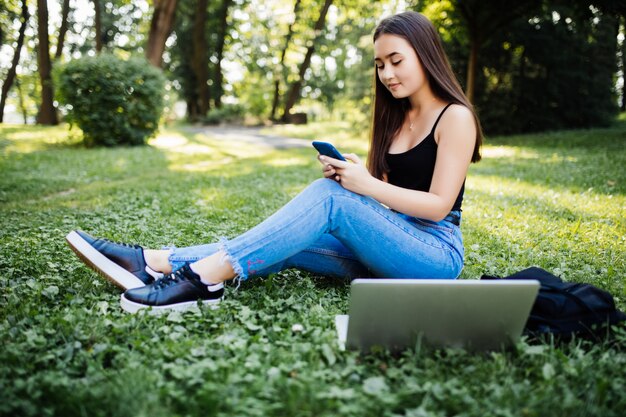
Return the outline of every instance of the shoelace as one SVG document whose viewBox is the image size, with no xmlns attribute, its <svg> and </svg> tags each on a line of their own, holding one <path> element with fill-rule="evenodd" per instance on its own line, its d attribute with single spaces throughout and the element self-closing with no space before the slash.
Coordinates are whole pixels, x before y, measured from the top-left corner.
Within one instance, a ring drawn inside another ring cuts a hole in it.
<svg viewBox="0 0 626 417">
<path fill-rule="evenodd" d="M 128 243 L 112 241 L 108 239 L 101 239 L 102 241 L 113 244 L 134 249 L 141 249 L 141 246 L 137 244 L 128 244 Z"/>
<path fill-rule="evenodd" d="M 159 279 L 155 281 L 154 288 L 157 289 L 162 289 L 177 283 L 181 281 L 189 281 L 191 278 L 183 274 L 182 269 L 180 269 Z"/>
</svg>

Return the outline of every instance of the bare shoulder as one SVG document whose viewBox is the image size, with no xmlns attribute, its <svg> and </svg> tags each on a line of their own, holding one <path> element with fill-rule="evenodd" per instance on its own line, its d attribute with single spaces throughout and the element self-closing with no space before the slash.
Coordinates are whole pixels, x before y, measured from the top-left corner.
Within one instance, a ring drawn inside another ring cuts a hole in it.
<svg viewBox="0 0 626 417">
<path fill-rule="evenodd" d="M 446 126 L 455 125 L 459 124 L 463 126 L 469 124 L 474 126 L 474 116 L 471 110 L 466 107 L 462 105 L 456 104 L 452 104 L 445 112 L 442 117 L 441 122 L 442 126 Z"/>
<path fill-rule="evenodd" d="M 471 110 L 462 105 L 456 104 L 452 104 L 445 112 L 442 117 L 436 131 L 436 136 L 437 142 L 441 141 L 442 139 L 446 141 L 451 140 L 475 140 L 476 132 L 476 126 L 474 116 Z"/>
</svg>

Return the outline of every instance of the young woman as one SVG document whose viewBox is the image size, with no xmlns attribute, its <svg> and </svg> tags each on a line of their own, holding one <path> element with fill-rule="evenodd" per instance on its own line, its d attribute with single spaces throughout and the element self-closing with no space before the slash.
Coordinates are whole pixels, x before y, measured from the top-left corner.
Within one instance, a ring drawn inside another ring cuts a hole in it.
<svg viewBox="0 0 626 417">
<path fill-rule="evenodd" d="M 375 98 L 371 144 L 367 166 L 354 154 L 345 154 L 347 162 L 319 155 L 325 178 L 317 180 L 265 221 L 236 238 L 199 246 L 153 250 L 94 238 L 81 231 L 73 231 L 66 237 L 71 247 L 86 263 L 126 291 L 121 298 L 122 307 L 130 313 L 149 306 L 156 310 L 183 309 L 198 303 L 217 303 L 223 295 L 223 281 L 234 279 L 243 280 L 295 267 L 318 274 L 348 277 L 455 278 L 461 273 L 464 252 L 460 229 L 461 211 L 465 179 L 469 164 L 479 160 L 482 137 L 479 121 L 452 72 L 436 30 L 422 14 L 406 11 L 383 20 L 374 32 Z"/>
</svg>

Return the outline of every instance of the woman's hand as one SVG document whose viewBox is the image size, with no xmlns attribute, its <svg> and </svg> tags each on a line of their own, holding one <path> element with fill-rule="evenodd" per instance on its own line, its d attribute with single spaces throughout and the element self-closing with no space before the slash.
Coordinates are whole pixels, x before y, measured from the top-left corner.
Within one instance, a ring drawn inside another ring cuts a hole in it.
<svg viewBox="0 0 626 417">
<path fill-rule="evenodd" d="M 318 155 L 318 159 L 323 166 L 323 174 L 325 178 L 335 179 L 335 176 L 336 172 L 333 166 L 321 160 L 321 155 Z"/>
<path fill-rule="evenodd" d="M 320 155 L 319 160 L 324 165 L 324 169 L 323 173 L 326 178 L 333 178 L 345 188 L 353 192 L 363 195 L 368 195 L 371 190 L 372 183 L 375 179 L 371 175 L 358 156 L 354 154 L 344 154 L 344 156 L 349 162 L 339 160 L 325 156 Z"/>
</svg>

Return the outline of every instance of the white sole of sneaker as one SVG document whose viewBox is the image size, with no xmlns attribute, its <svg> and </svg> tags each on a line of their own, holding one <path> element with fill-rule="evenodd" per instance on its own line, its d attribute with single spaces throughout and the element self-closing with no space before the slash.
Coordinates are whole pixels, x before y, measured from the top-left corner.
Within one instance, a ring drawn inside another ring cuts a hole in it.
<svg viewBox="0 0 626 417">
<path fill-rule="evenodd" d="M 70 247 L 82 261 L 86 263 L 91 268 L 115 285 L 125 290 L 129 289 L 142 287 L 147 285 L 131 273 L 107 258 L 94 248 L 77 233 L 74 230 L 65 237 Z"/>
<path fill-rule="evenodd" d="M 130 313 L 136 313 L 141 310 L 151 308 L 150 312 L 153 314 L 159 314 L 174 311 L 183 311 L 194 308 L 197 308 L 199 304 L 212 308 L 216 308 L 221 299 L 211 300 L 204 300 L 180 303 L 163 306 L 149 306 L 128 300 L 123 293 L 120 298 L 120 304 L 123 310 Z"/>
</svg>

